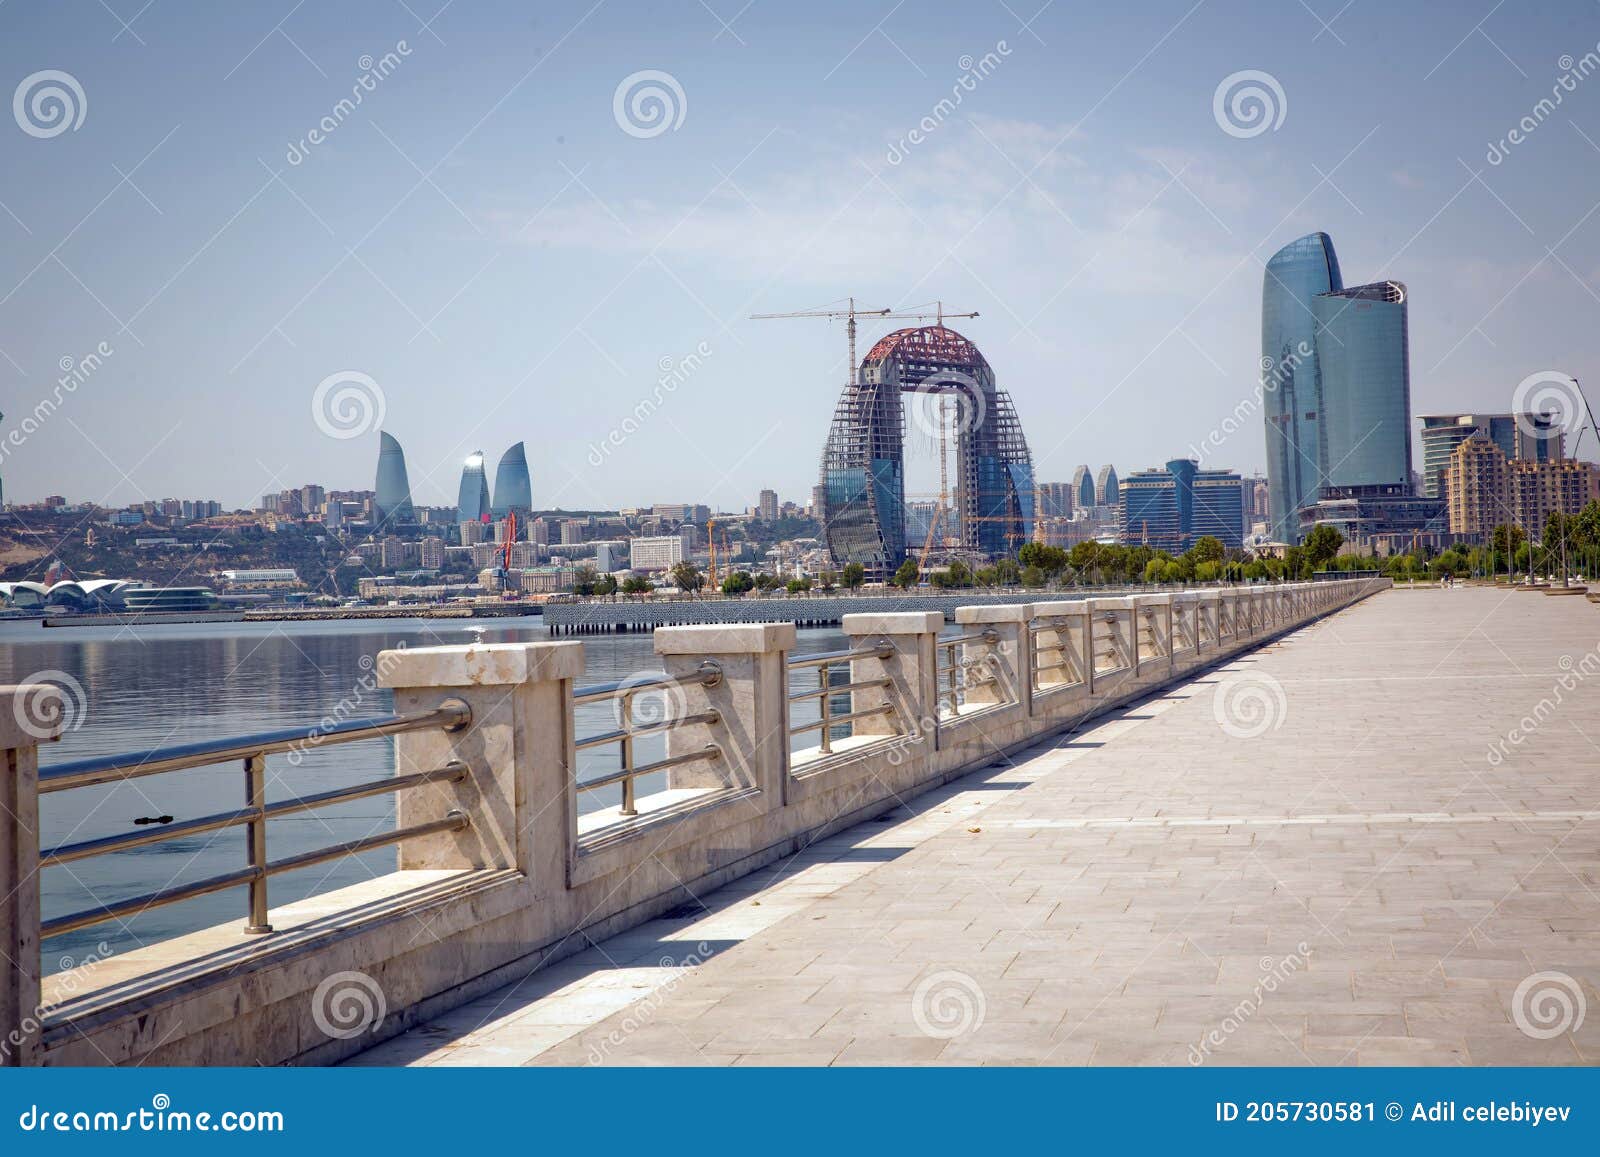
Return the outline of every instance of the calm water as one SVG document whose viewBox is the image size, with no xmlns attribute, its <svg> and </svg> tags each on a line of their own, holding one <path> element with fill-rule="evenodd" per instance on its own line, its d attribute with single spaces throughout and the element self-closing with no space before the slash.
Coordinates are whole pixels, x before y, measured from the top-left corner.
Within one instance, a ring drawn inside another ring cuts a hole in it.
<svg viewBox="0 0 1600 1157">
<path fill-rule="evenodd" d="M 36 622 L 0 622 L 0 684 L 67 675 L 84 687 L 85 702 L 60 742 L 41 747 L 42 766 L 80 758 L 295 726 L 313 727 L 339 700 L 349 698 L 381 650 L 392 647 L 539 640 L 549 637 L 533 620 L 486 620 L 471 626 L 409 620 L 375 622 L 172 625 L 131 632 L 119 627 L 44 629 Z M 243 802 L 243 772 L 234 763 L 42 797 L 41 847 L 132 832 L 135 818 L 170 815 L 179 820 L 236 808 Z M 41 875 L 41 898 L 45 919 L 238 869 L 245 864 L 243 827 L 54 867 Z M 45 968 L 50 972 L 104 944 L 116 953 L 215 924 L 244 919 L 245 889 L 235 888 L 50 939 L 44 945 Z M 392 738 L 308 750 L 298 767 L 282 755 L 269 758 L 268 801 L 352 784 L 394 773 Z M 274 821 L 269 828 L 269 855 L 276 860 L 392 827 L 395 798 L 382 795 Z M 396 850 L 387 848 L 272 878 L 269 893 L 273 906 L 365 880 L 393 869 Z M 587 682 L 603 682 L 661 668 L 648 634 L 586 637 Z M 799 652 L 829 651 L 846 643 L 837 630 L 800 631 Z M 579 712 L 580 736 L 616 726 L 611 708 L 596 704 Z M 579 779 L 616 767 L 615 748 L 583 753 Z M 393 709 L 388 691 L 368 692 L 355 715 L 383 714 Z M 579 793 L 582 810 L 616 803 L 615 792 Z M 636 757 L 641 763 L 661 754 L 641 743 Z M 642 779 L 641 795 L 656 788 Z M 815 731 L 800 741 L 815 744 Z"/>
</svg>

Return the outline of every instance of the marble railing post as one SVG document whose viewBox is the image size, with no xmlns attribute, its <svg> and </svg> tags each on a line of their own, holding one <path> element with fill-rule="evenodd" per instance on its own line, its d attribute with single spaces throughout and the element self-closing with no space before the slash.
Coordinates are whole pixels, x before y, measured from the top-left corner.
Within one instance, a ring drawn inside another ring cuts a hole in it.
<svg viewBox="0 0 1600 1157">
<path fill-rule="evenodd" d="M 968 706 L 989 706 L 1013 702 L 1031 707 L 1032 653 L 1029 625 L 1033 613 L 1031 604 L 966 606 L 956 608 L 955 622 L 969 633 L 994 631 L 994 642 L 981 640 L 962 644 L 961 661 L 966 670 L 967 685 L 965 701 Z"/>
<path fill-rule="evenodd" d="M 1172 594 L 1149 594 L 1132 597 L 1135 607 L 1135 644 L 1140 650 L 1140 675 L 1170 675 L 1173 669 L 1172 654 L 1173 631 L 1172 620 Z"/>
<path fill-rule="evenodd" d="M 710 686 L 695 681 L 674 693 L 676 703 L 686 715 L 717 711 L 719 721 L 676 728 L 667 733 L 667 756 L 703 750 L 714 743 L 721 753 L 718 759 L 692 762 L 668 770 L 670 788 L 756 788 L 780 805 L 788 766 L 789 734 L 787 653 L 795 647 L 796 629 L 793 623 L 666 626 L 654 632 L 654 648 L 669 675 L 693 675 L 713 663 L 721 674 Z"/>
<path fill-rule="evenodd" d="M 435 784 L 399 792 L 396 808 L 398 826 L 437 820 L 456 810 L 470 818 L 470 828 L 406 841 L 399 849 L 400 869 L 516 868 L 533 878 L 541 891 L 564 882 L 566 849 L 572 824 L 574 761 L 572 723 L 572 682 L 584 671 L 583 645 L 575 641 L 435 647 L 386 651 L 377 658 L 380 686 L 393 688 L 396 712 L 430 709 L 447 700 L 463 700 L 472 710 L 471 724 L 454 731 L 431 729 L 396 736 L 397 775 L 442 767 L 454 758 L 471 769 L 464 782 Z"/>
<path fill-rule="evenodd" d="M 1172 595 L 1172 650 L 1176 666 L 1178 652 L 1186 651 L 1185 664 L 1191 664 L 1201 651 L 1200 619 L 1201 593 L 1196 591 L 1184 591 Z"/>
<path fill-rule="evenodd" d="M 1125 670 L 1129 677 L 1138 677 L 1140 661 L 1136 604 L 1132 596 L 1089 599 L 1092 619 L 1098 622 L 1113 657 L 1113 669 Z"/>
<path fill-rule="evenodd" d="M 58 739 L 64 724 L 67 705 L 63 690 L 51 684 L 26 684 L 0 687 L 0 954 L 0 1067 L 35 1064 L 40 1035 L 40 927 L 38 770 L 37 743 Z"/>
<path fill-rule="evenodd" d="M 943 612 L 852 613 L 842 616 L 841 623 L 852 650 L 882 645 L 890 653 L 888 658 L 870 657 L 851 661 L 851 683 L 889 678 L 888 688 L 863 688 L 852 693 L 851 712 L 867 710 L 888 702 L 894 713 L 856 719 L 852 729 L 857 736 L 903 734 L 919 739 L 936 731 L 938 690 L 936 639 L 945 622 Z"/>
<path fill-rule="evenodd" d="M 1094 659 L 1091 621 L 1087 599 L 1035 603 L 1032 608 L 1036 619 L 1041 620 L 1038 654 L 1054 656 L 1053 661 L 1064 665 L 1060 670 L 1035 670 L 1036 682 L 1042 691 L 1063 684 L 1078 684 L 1092 694 L 1094 678 Z"/>
</svg>

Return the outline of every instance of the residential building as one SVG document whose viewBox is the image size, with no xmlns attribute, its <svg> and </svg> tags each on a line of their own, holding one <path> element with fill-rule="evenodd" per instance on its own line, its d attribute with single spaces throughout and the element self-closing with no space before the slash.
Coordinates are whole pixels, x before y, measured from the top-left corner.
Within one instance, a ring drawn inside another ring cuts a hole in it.
<svg viewBox="0 0 1600 1157">
<path fill-rule="evenodd" d="M 1518 525 L 1538 540 L 1550 512 L 1577 514 L 1588 502 L 1600 499 L 1600 465 L 1569 458 L 1546 460 L 1508 457 L 1502 447 L 1487 437 L 1473 435 L 1455 446 L 1444 475 L 1449 533 L 1468 540 L 1487 541 L 1497 525 Z"/>
<path fill-rule="evenodd" d="M 759 494 L 758 503 L 758 515 L 761 520 L 767 522 L 774 522 L 778 520 L 779 514 L 778 496 L 775 490 L 767 489 L 762 489 Z"/>
<path fill-rule="evenodd" d="M 419 562 L 421 567 L 429 569 L 438 569 L 443 567 L 445 558 L 445 545 L 443 539 L 436 537 L 424 537 L 419 544 Z"/>
<path fill-rule="evenodd" d="M 1040 483 L 1038 489 L 1037 511 L 1040 518 L 1070 518 L 1074 509 L 1074 487 L 1067 483 Z"/>
<path fill-rule="evenodd" d="M 1542 461 L 1558 460 L 1565 457 L 1565 437 L 1555 416 L 1531 412 L 1522 414 L 1500 413 L 1451 413 L 1420 416 L 1423 463 L 1423 493 L 1432 498 L 1445 498 L 1444 475 L 1456 448 L 1469 438 L 1480 437 L 1493 443 L 1510 459 Z"/>
</svg>

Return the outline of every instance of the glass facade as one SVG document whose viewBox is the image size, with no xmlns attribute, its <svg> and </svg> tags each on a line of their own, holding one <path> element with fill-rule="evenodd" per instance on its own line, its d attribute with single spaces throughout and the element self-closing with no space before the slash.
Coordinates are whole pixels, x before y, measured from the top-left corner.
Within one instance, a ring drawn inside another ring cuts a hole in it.
<svg viewBox="0 0 1600 1157">
<path fill-rule="evenodd" d="M 1329 497 L 1411 494 L 1412 473 L 1407 307 L 1404 286 L 1383 281 L 1314 297 L 1312 307 L 1318 329 L 1317 350 L 1321 379 L 1321 401 L 1317 427 L 1321 479 L 1302 494 L 1305 504 Z"/>
<path fill-rule="evenodd" d="M 1520 415 L 1504 414 L 1447 414 L 1422 416 L 1423 492 L 1429 498 L 1445 499 L 1444 472 L 1456 448 L 1470 437 L 1477 436 L 1489 440 L 1509 458 L 1533 461 L 1555 461 L 1565 457 L 1564 435 L 1551 415 L 1530 413 Z"/>
<path fill-rule="evenodd" d="M 490 494 L 484 467 L 485 463 L 484 453 L 480 450 L 472 453 L 465 461 L 458 491 L 457 522 L 481 522 L 491 509 Z"/>
<path fill-rule="evenodd" d="M 525 454 L 524 443 L 520 441 L 510 447 L 502 456 L 497 467 L 493 496 L 492 511 L 495 518 L 503 518 L 514 509 L 520 514 L 530 513 L 532 509 L 531 480 Z"/>
<path fill-rule="evenodd" d="M 1263 287 L 1261 369 L 1263 383 L 1270 504 L 1268 535 L 1273 541 L 1299 542 L 1297 510 L 1313 497 L 1322 479 L 1319 459 L 1321 391 L 1314 298 L 1344 288 L 1330 236 L 1320 232 L 1301 237 L 1280 249 L 1266 264 Z"/>
<path fill-rule="evenodd" d="M 1117 473 L 1114 467 L 1108 464 L 1101 468 L 1096 483 L 1096 505 L 1105 506 L 1118 506 L 1120 502 L 1120 493 Z"/>
<path fill-rule="evenodd" d="M 1168 462 L 1164 469 L 1141 470 L 1124 479 L 1120 489 L 1122 524 L 1125 543 L 1145 546 L 1175 554 L 1188 550 L 1198 538 L 1208 535 L 1218 538 L 1228 549 L 1242 546 L 1244 480 L 1236 473 L 1224 470 L 1201 470 L 1194 459 L 1177 459 Z"/>
<path fill-rule="evenodd" d="M 1081 465 L 1073 476 L 1074 500 L 1078 508 L 1088 509 L 1097 505 L 1096 492 L 1094 477 L 1087 465 Z"/>
<path fill-rule="evenodd" d="M 415 521 L 404 455 L 400 443 L 386 432 L 380 431 L 380 448 L 374 490 L 374 507 L 378 523 L 400 522 L 405 523 Z"/>
</svg>

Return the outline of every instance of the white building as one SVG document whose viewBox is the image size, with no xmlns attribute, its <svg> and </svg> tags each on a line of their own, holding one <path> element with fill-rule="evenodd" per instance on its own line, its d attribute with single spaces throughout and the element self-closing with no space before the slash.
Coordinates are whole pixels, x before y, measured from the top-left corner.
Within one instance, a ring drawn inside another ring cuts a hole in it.
<svg viewBox="0 0 1600 1157">
<path fill-rule="evenodd" d="M 631 541 L 631 565 L 634 569 L 644 571 L 660 571 L 669 569 L 674 565 L 685 560 L 687 556 L 684 536 L 674 535 L 634 537 Z"/>
</svg>

